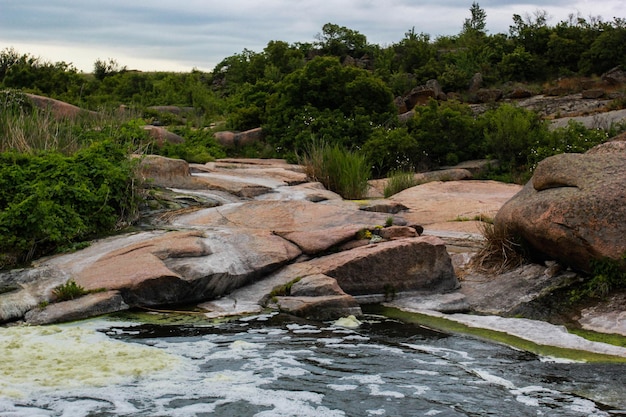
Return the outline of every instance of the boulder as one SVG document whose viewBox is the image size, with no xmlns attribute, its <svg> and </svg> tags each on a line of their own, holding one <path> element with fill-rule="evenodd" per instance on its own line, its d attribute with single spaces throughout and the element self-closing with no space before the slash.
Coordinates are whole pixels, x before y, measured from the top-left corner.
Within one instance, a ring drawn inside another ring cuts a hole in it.
<svg viewBox="0 0 626 417">
<path fill-rule="evenodd" d="M 605 95 L 605 91 L 602 89 L 585 89 L 587 90 L 583 90 L 581 94 L 583 99 L 597 99 L 601 98 Z"/>
<path fill-rule="evenodd" d="M 410 110 L 414 108 L 417 105 L 423 105 L 427 103 L 432 98 L 437 98 L 438 91 L 437 91 L 431 86 L 426 85 L 422 85 L 412 89 L 410 93 L 404 98 L 406 108 Z"/>
<path fill-rule="evenodd" d="M 315 274 L 303 278 L 296 282 L 291 286 L 290 295 L 297 297 L 302 296 L 309 297 L 333 295 L 344 295 L 345 293 L 340 287 L 335 279 L 323 274 Z"/>
<path fill-rule="evenodd" d="M 30 310 L 25 316 L 25 322 L 32 325 L 40 325 L 77 320 L 101 315 L 125 310 L 129 308 L 118 291 L 105 291 L 91 294 L 72 300 L 47 305 L 47 306 Z"/>
<path fill-rule="evenodd" d="M 581 271 L 592 272 L 590 262 L 595 259 L 609 258 L 620 261 L 626 266 L 623 256 L 626 252 L 626 204 L 626 152 L 616 151 L 608 145 L 603 145 L 585 154 L 561 154 L 550 157 L 539 163 L 532 178 L 520 192 L 503 206 L 496 216 L 495 223 L 496 229 L 524 239 L 539 257 L 552 258 Z"/>
<path fill-rule="evenodd" d="M 191 227 L 208 226 L 239 227 L 271 231 L 276 235 L 281 236 L 299 246 L 305 253 L 312 254 L 325 251 L 355 237 L 357 232 L 361 229 L 384 224 L 388 215 L 381 213 L 368 212 L 355 209 L 352 204 L 340 202 L 336 204 L 318 204 L 303 200 L 275 201 L 258 200 L 239 204 L 232 204 L 194 212 L 182 215 L 171 222 L 175 226 Z"/>
<path fill-rule="evenodd" d="M 182 143 L 186 140 L 184 138 L 176 134 L 169 131 L 162 127 L 151 125 L 147 125 L 143 128 L 156 142 L 157 146 L 162 147 L 165 143 L 178 144 Z"/>
<path fill-rule="evenodd" d="M 264 133 L 261 128 L 255 128 L 241 132 L 232 132 L 228 131 L 216 132 L 214 136 L 220 145 L 229 148 L 239 147 L 253 144 L 263 140 L 264 136 Z"/>
<path fill-rule="evenodd" d="M 156 155 L 141 156 L 138 166 L 138 175 L 143 181 L 147 181 L 154 185 L 163 186 L 178 186 L 185 185 L 192 182 L 189 165 L 186 161 L 179 159 L 174 159 Z"/>
<path fill-rule="evenodd" d="M 371 244 L 308 261 L 307 266 L 313 273 L 322 273 L 336 279 L 343 291 L 353 296 L 404 292 L 408 291 L 443 292 L 455 289 L 459 285 L 444 243 L 441 239 L 431 236 L 423 236 Z"/>
<path fill-rule="evenodd" d="M 480 89 L 475 92 L 476 101 L 480 103 L 493 103 L 500 100 L 503 96 L 502 90 L 496 89 Z"/>
<path fill-rule="evenodd" d="M 474 93 L 481 89 L 483 85 L 483 77 L 481 73 L 475 73 L 472 77 L 469 83 L 468 89 L 470 93 Z"/>
<path fill-rule="evenodd" d="M 626 72 L 618 66 L 619 67 L 615 67 L 603 74 L 602 73 L 601 79 L 606 82 L 612 85 L 617 85 L 626 84 Z"/>
<path fill-rule="evenodd" d="M 91 111 L 85 110 L 71 104 L 58 100 L 42 96 L 26 93 L 25 95 L 31 100 L 36 107 L 45 110 L 50 111 L 53 116 L 58 119 L 68 118 L 72 119 L 85 114 L 94 116 L 98 113 Z"/>
<path fill-rule="evenodd" d="M 301 296 L 297 297 L 277 297 L 276 304 L 280 311 L 311 320 L 333 320 L 350 315 L 361 316 L 362 312 L 359 304 L 351 295 L 334 295 L 310 297 Z"/>
<path fill-rule="evenodd" d="M 388 240 L 392 240 L 418 236 L 418 232 L 415 228 L 407 226 L 401 226 L 397 225 L 383 228 L 378 231 L 378 235 L 384 239 Z"/>
</svg>

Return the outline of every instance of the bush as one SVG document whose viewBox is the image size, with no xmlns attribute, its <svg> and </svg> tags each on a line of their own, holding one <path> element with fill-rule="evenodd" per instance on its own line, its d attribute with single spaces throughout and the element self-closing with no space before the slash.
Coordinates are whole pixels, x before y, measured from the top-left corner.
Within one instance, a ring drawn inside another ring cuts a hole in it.
<svg viewBox="0 0 626 417">
<path fill-rule="evenodd" d="M 58 286 L 54 288 L 52 292 L 57 301 L 63 301 L 72 300 L 80 297 L 89 293 L 89 291 L 85 290 L 82 286 L 78 285 L 73 279 L 71 279 L 64 284 Z"/>
<path fill-rule="evenodd" d="M 125 225 L 135 217 L 137 204 L 133 188 L 133 166 L 122 147 L 110 141 L 96 143 L 79 151 L 74 156 L 65 156 L 57 152 L 39 152 L 32 155 L 13 152 L 0 153 L 0 252 L 13 255 L 4 257 L 19 262 L 53 252 L 60 247 L 99 234 L 108 233 Z"/>
<path fill-rule="evenodd" d="M 218 158 L 224 158 L 226 154 L 222 146 L 218 144 L 211 130 L 206 129 L 200 130 L 187 127 L 181 127 L 172 131 L 185 138 L 184 142 L 179 144 L 175 144 L 167 142 L 162 145 L 164 146 L 154 148 L 154 153 L 171 158 L 183 159 L 191 163 L 198 163 L 203 164 L 214 160 Z"/>
<path fill-rule="evenodd" d="M 364 144 L 362 149 L 375 173 L 375 177 L 383 177 L 394 171 L 401 171 L 410 169 L 416 166 L 420 160 L 425 158 L 415 138 L 411 136 L 405 127 L 390 129 L 380 127 L 374 129 L 370 137 Z"/>
<path fill-rule="evenodd" d="M 348 151 L 336 144 L 332 145 L 324 143 L 313 143 L 307 148 L 306 153 L 299 161 L 304 166 L 309 177 L 322 183 L 326 188 L 339 194 L 346 199 L 361 199 L 367 194 L 368 182 L 370 171 L 365 157 L 357 152 Z"/>
</svg>

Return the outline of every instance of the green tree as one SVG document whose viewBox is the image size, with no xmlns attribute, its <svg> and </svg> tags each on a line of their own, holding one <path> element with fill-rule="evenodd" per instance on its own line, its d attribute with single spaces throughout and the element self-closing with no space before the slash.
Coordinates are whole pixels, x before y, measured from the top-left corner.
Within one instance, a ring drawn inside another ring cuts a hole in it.
<svg viewBox="0 0 626 417">
<path fill-rule="evenodd" d="M 395 117 L 392 94 L 388 87 L 380 80 L 367 71 L 359 68 L 343 66 L 336 57 L 316 57 L 300 69 L 293 72 L 276 85 L 276 92 L 269 98 L 267 106 L 267 119 L 264 127 L 268 134 L 268 140 L 283 152 L 292 152 L 297 148 L 301 148 L 314 136 L 331 144 L 340 143 L 347 146 L 360 146 L 367 138 L 373 126 L 384 124 Z"/>
<path fill-rule="evenodd" d="M 347 56 L 357 57 L 359 58 L 368 52 L 367 40 L 366 36 L 354 30 L 336 24 L 326 23 L 322 28 L 322 32 L 315 36 L 318 41 L 317 45 L 321 50 L 324 55 L 338 56 L 341 60 Z"/>
</svg>

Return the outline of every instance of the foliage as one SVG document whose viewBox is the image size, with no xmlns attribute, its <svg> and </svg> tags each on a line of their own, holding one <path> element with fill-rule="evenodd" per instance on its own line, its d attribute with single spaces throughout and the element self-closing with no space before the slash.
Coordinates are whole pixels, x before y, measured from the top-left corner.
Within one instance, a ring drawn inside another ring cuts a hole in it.
<svg viewBox="0 0 626 417">
<path fill-rule="evenodd" d="M 69 281 L 54 288 L 52 292 L 57 301 L 61 302 L 62 301 L 72 300 L 88 294 L 89 292 L 79 285 L 71 278 Z"/>
<path fill-rule="evenodd" d="M 415 186 L 420 183 L 415 179 L 415 173 L 411 171 L 396 171 L 392 172 L 384 189 L 384 197 L 387 198 L 401 191 Z"/>
<path fill-rule="evenodd" d="M 312 142 L 306 149 L 305 154 L 301 157 L 300 162 L 304 167 L 309 177 L 322 183 L 326 188 L 339 194 L 346 199 L 360 199 L 366 196 L 370 171 L 366 159 L 362 154 L 346 150 L 337 144 L 330 144 L 323 142 Z"/>
<path fill-rule="evenodd" d="M 373 129 L 370 137 L 363 145 L 362 150 L 369 162 L 377 178 L 385 176 L 392 171 L 399 171 L 411 169 L 420 161 L 424 159 L 423 151 L 418 144 L 416 138 L 409 133 L 407 127 L 391 128 L 379 127 Z"/>
<path fill-rule="evenodd" d="M 528 162 L 528 158 L 532 151 L 546 142 L 549 135 L 547 126 L 537 113 L 510 105 L 504 104 L 495 109 L 489 111 L 484 114 L 482 120 L 484 137 L 487 154 L 499 161 L 504 169 L 525 168 Z"/>
<path fill-rule="evenodd" d="M 381 81 L 365 70 L 341 65 L 338 59 L 330 57 L 316 57 L 302 68 L 288 75 L 276 87 L 276 93 L 271 96 L 267 108 L 267 119 L 264 127 L 268 135 L 268 141 L 273 144 L 279 153 L 287 150 L 302 149 L 312 135 L 329 142 L 360 147 L 369 135 L 372 126 L 381 125 L 393 119 L 394 111 L 391 92 Z"/>
<path fill-rule="evenodd" d="M 82 240 L 94 235 L 108 233 L 132 221 L 136 213 L 136 198 L 133 189 L 133 166 L 127 157 L 125 149 L 112 141 L 102 141 L 81 149 L 71 156 L 65 156 L 55 151 L 29 153 L 5 152 L 0 154 L 0 251 L 11 254 L 19 261 L 27 261 L 38 255 L 48 253 L 71 242 Z"/>
<path fill-rule="evenodd" d="M 415 116 L 407 123 L 408 131 L 416 139 L 420 152 L 420 160 L 412 162 L 414 166 L 423 165 L 429 167 L 445 165 L 453 165 L 461 161 L 475 158 L 481 155 L 481 147 L 480 132 L 475 119 L 469 107 L 455 102 L 448 102 L 440 103 L 432 99 L 427 105 L 415 109 Z"/>
<path fill-rule="evenodd" d="M 185 138 L 184 142 L 177 144 L 166 142 L 162 146 L 153 148 L 153 153 L 172 158 L 183 159 L 191 163 L 199 163 L 201 164 L 212 161 L 218 158 L 224 158 L 226 154 L 223 148 L 217 142 L 211 130 L 203 129 L 204 130 L 193 129 L 187 126 L 177 128 L 172 131 L 177 134 Z"/>
<path fill-rule="evenodd" d="M 590 266 L 592 270 L 591 277 L 581 286 L 570 291 L 570 302 L 577 302 L 589 298 L 604 298 L 613 291 L 622 288 L 626 288 L 626 252 L 622 257 L 621 261 L 609 258 L 595 259 L 590 262 Z"/>
<path fill-rule="evenodd" d="M 610 138 L 620 133 L 625 127 L 618 125 L 614 125 L 607 129 L 588 129 L 581 123 L 571 119 L 566 126 L 556 129 L 545 136 L 545 140 L 541 142 L 537 141 L 535 146 L 531 149 L 528 155 L 528 162 L 533 169 L 538 162 L 550 156 L 563 153 L 583 153 L 595 146 L 605 142 Z"/>
</svg>

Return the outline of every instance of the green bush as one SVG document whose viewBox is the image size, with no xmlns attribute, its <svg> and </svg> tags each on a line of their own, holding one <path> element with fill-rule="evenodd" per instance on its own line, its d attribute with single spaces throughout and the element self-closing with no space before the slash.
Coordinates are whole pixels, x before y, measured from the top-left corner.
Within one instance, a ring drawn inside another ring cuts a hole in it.
<svg viewBox="0 0 626 417">
<path fill-rule="evenodd" d="M 365 154 L 377 178 L 387 176 L 389 172 L 408 170 L 416 166 L 420 161 L 424 159 L 424 155 L 418 144 L 417 140 L 409 133 L 406 127 L 392 129 L 380 127 L 373 129 L 371 136 L 365 143 L 362 148 L 363 153 Z"/>
<path fill-rule="evenodd" d="M 324 143 L 313 143 L 307 148 L 304 156 L 300 159 L 300 163 L 305 166 L 307 174 L 313 179 L 322 183 L 326 188 L 339 194 L 346 199 L 361 199 L 367 194 L 368 182 L 370 171 L 366 159 L 362 154 L 355 152 L 346 150 L 337 144 L 331 145 Z"/>
<path fill-rule="evenodd" d="M 64 284 L 58 286 L 54 288 L 52 292 L 57 301 L 61 302 L 62 301 L 72 300 L 90 293 L 72 279 L 71 279 Z"/>
<path fill-rule="evenodd" d="M 153 152 L 160 155 L 185 160 L 191 163 L 198 163 L 203 164 L 214 160 L 218 158 L 224 158 L 226 154 L 222 146 L 218 144 L 211 130 L 205 129 L 195 129 L 188 127 L 173 128 L 173 132 L 185 138 L 184 143 L 175 144 L 167 142 L 160 147 L 154 147 Z"/>
<path fill-rule="evenodd" d="M 56 152 L 39 152 L 32 154 L 10 152 L 0 153 L 0 252 L 13 255 L 4 258 L 22 262 L 53 251 L 62 246 L 100 234 L 108 233 L 127 224 L 136 214 L 136 199 L 133 187 L 133 164 L 128 159 L 124 148 L 110 141 L 95 143 L 69 157 Z"/>
</svg>

